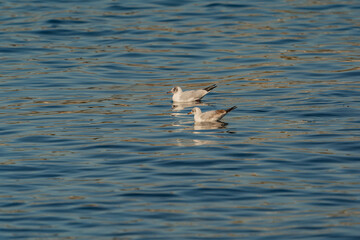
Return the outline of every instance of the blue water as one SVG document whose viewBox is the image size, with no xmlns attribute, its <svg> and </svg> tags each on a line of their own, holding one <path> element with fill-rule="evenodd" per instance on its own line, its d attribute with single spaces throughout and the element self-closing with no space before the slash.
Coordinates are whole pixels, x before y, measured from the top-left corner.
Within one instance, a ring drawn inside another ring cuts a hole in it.
<svg viewBox="0 0 360 240">
<path fill-rule="evenodd" d="M 249 239 L 253 240 L 282 239 L 359 239 L 360 235 L 360 44 L 360 2 L 356 0 L 292 1 L 279 0 L 267 1 L 189 1 L 168 0 L 132 1 L 103 0 L 97 1 L 31 1 L 16 0 L 0 2 L 0 239 Z M 187 114 L 194 104 L 173 105 L 168 90 L 177 85 L 185 89 L 198 89 L 212 84 L 219 85 L 197 105 L 204 111 L 227 108 L 236 105 L 237 109 L 229 113 L 220 124 L 194 124 L 192 116 Z"/>
</svg>

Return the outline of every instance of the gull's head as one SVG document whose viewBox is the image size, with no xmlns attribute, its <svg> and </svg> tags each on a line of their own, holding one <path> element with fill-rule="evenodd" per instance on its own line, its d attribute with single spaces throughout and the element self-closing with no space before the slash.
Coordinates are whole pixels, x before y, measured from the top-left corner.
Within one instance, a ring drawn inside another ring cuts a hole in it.
<svg viewBox="0 0 360 240">
<path fill-rule="evenodd" d="M 200 108 L 196 107 L 195 107 L 187 114 L 194 114 L 194 115 L 198 113 L 202 113 L 201 112 Z"/>
<path fill-rule="evenodd" d="M 181 89 L 179 86 L 175 86 L 177 87 L 173 87 L 169 92 L 166 93 L 173 93 L 174 94 L 182 90 Z"/>
</svg>

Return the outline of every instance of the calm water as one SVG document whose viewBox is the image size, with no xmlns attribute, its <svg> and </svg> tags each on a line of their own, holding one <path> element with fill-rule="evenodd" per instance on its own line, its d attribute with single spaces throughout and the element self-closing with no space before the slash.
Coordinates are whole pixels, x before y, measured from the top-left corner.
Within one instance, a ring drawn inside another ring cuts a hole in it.
<svg viewBox="0 0 360 240">
<path fill-rule="evenodd" d="M 360 235 L 360 14 L 360 2 L 356 0 L 341 0 L 207 1 L 174 0 L 126 1 L 108 0 L 75 2 L 71 1 L 14 0 L 0 2 L 0 118 L 0 239 L 285 239 L 357 239 Z M 219 86 L 198 105 L 203 110 L 221 109 L 236 105 L 237 109 L 223 119 L 224 124 L 194 125 L 192 116 L 186 114 L 194 105 L 172 105 L 171 98 L 166 92 L 176 85 L 189 89 L 202 88 L 214 83 Z"/>
</svg>

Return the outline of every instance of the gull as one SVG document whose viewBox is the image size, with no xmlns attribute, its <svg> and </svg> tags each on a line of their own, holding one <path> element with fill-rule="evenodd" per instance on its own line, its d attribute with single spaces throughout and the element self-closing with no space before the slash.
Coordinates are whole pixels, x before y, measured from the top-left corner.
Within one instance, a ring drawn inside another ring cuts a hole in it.
<svg viewBox="0 0 360 240">
<path fill-rule="evenodd" d="M 172 90 L 166 93 L 173 93 L 172 100 L 175 102 L 189 102 L 198 101 L 200 100 L 208 93 L 213 89 L 217 87 L 216 84 L 214 84 L 202 89 L 196 90 L 182 91 L 182 89 L 178 86 L 175 87 L 171 89 Z"/>
<path fill-rule="evenodd" d="M 230 108 L 225 110 L 221 109 L 222 110 L 215 110 L 202 113 L 201 109 L 198 107 L 194 107 L 191 112 L 187 113 L 190 114 L 194 114 L 194 121 L 197 122 L 214 122 L 219 121 L 228 113 L 238 107 L 234 106 Z"/>
</svg>

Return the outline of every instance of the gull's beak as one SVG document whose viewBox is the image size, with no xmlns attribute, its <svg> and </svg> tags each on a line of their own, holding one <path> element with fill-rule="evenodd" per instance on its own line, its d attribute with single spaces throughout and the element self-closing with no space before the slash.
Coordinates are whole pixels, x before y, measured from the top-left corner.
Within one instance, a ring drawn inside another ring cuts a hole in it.
<svg viewBox="0 0 360 240">
<path fill-rule="evenodd" d="M 167 94 L 172 93 L 172 91 L 168 91 Z"/>
<path fill-rule="evenodd" d="M 193 111 L 191 111 L 187 113 L 188 115 L 193 113 L 191 112 Z"/>
</svg>

